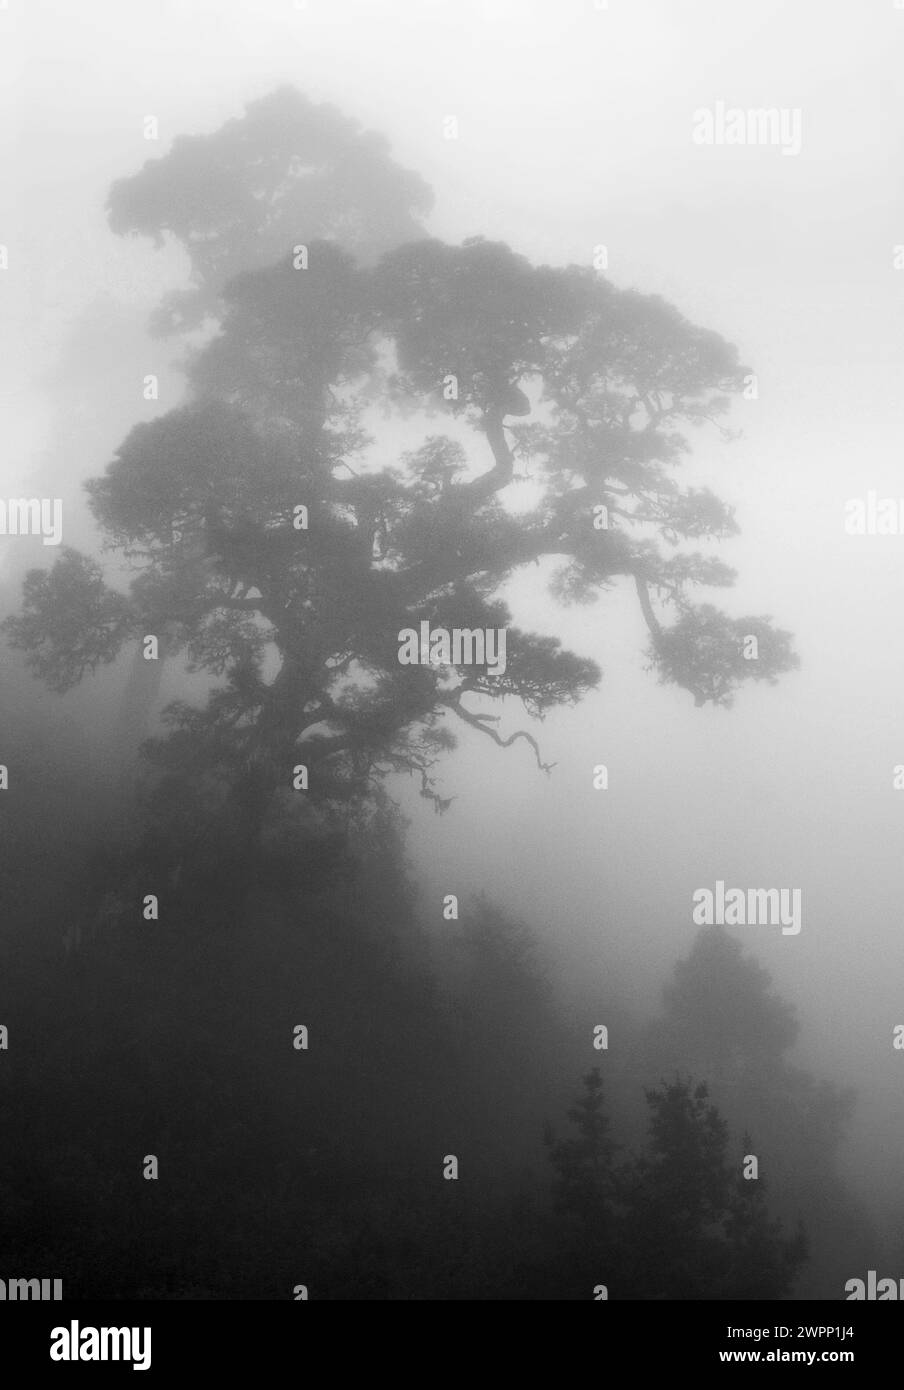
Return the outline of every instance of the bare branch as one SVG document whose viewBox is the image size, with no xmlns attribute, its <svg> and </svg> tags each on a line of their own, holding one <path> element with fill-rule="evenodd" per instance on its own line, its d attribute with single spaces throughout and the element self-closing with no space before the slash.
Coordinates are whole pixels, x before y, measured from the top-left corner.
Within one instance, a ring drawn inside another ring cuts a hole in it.
<svg viewBox="0 0 904 1390">
<path fill-rule="evenodd" d="M 495 717 L 472 713 L 464 708 L 459 694 L 456 698 L 448 698 L 442 702 L 450 708 L 464 721 L 490 738 L 501 748 L 507 748 L 518 740 L 525 740 L 533 750 L 539 769 L 549 774 L 556 765 L 555 763 L 543 763 L 537 740 L 527 731 L 519 730 L 504 738 L 494 729 L 487 726 L 487 720 Z"/>
</svg>

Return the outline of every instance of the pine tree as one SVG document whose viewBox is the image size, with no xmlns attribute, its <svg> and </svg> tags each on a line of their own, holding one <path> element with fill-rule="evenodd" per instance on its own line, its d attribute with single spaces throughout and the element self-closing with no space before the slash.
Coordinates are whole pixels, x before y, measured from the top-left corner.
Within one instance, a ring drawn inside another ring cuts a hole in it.
<svg viewBox="0 0 904 1390">
<path fill-rule="evenodd" d="M 610 1122 L 605 1112 L 603 1083 L 597 1067 L 583 1077 L 583 1092 L 566 1114 L 579 1133 L 576 1138 L 558 1139 L 550 1127 L 545 1135 L 551 1163 L 556 1173 L 553 1189 L 556 1205 L 566 1216 L 577 1218 L 596 1234 L 611 1227 L 614 1192 L 614 1158 L 618 1147 L 609 1137 Z"/>
<path fill-rule="evenodd" d="M 560 1256 L 549 1258 L 548 1279 L 568 1297 L 588 1298 L 595 1283 L 604 1282 L 612 1299 L 694 1299 L 781 1298 L 787 1295 L 807 1254 L 803 1234 L 788 1238 L 767 1211 L 762 1180 L 743 1178 L 742 1164 L 729 1161 L 729 1128 L 708 1097 L 707 1086 L 679 1077 L 645 1093 L 651 1115 L 647 1150 L 618 1163 L 603 1104 L 603 1085 L 597 1068 L 583 1078 L 583 1093 L 568 1113 L 577 1136 L 557 1141 L 550 1131 L 546 1139 L 554 1172 L 552 1192 L 560 1226 L 549 1237 Z"/>
</svg>

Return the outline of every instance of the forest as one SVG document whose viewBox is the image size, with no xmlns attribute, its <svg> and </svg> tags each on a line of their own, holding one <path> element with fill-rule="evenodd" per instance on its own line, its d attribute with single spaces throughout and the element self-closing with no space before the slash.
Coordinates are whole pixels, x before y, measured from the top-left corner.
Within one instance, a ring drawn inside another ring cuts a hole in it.
<svg viewBox="0 0 904 1390">
<path fill-rule="evenodd" d="M 738 928 L 702 925 L 647 1009 L 636 1008 L 604 968 L 577 991 L 558 971 L 554 922 L 462 881 L 437 898 L 424 888 L 399 787 L 409 785 L 441 834 L 467 810 L 467 758 L 492 758 L 496 777 L 527 760 L 538 786 L 563 774 L 544 749 L 545 720 L 594 697 L 609 672 L 561 638 L 556 614 L 627 595 L 645 632 L 644 676 L 701 716 L 708 706 L 730 718 L 753 684 L 778 688 L 800 663 L 792 633 L 761 612 L 736 616 L 697 591 L 731 590 L 737 574 L 713 549 L 739 533 L 733 505 L 679 476 L 701 429 L 723 438 L 751 370 L 731 343 L 657 294 L 622 288 L 592 265 L 547 266 L 479 234 L 452 245 L 427 230 L 434 196 L 424 177 L 398 164 L 387 141 L 338 109 L 283 84 L 207 135 L 188 133 L 111 185 L 104 215 L 115 237 L 178 250 L 189 272 L 133 330 L 172 356 L 185 380 L 177 400 L 161 397 L 145 351 L 144 414 L 94 466 L 83 490 L 84 524 L 3 574 L 3 762 L 0 948 L 0 1218 L 6 1267 L 61 1276 L 72 1298 L 550 1300 L 842 1298 L 845 1280 L 876 1264 L 879 1235 L 841 1157 L 858 1107 L 854 1089 L 800 1065 L 798 1013 Z M 548 594 L 533 629 L 514 621 L 508 586 L 536 570 Z M 79 728 L 79 697 L 104 710 L 103 757 Z M 595 754 L 580 749 L 584 781 L 606 788 Z"/>
</svg>

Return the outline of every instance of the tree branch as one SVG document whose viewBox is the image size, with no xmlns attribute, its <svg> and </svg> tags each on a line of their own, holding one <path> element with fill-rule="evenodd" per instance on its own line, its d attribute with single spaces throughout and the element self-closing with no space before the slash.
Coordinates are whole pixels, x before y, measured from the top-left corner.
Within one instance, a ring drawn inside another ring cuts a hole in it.
<svg viewBox="0 0 904 1390">
<path fill-rule="evenodd" d="M 634 571 L 635 584 L 642 612 L 648 628 L 657 645 L 663 636 L 662 628 L 653 610 L 646 578 Z"/>
<path fill-rule="evenodd" d="M 536 739 L 528 731 L 518 730 L 504 739 L 495 729 L 487 727 L 487 722 L 496 722 L 497 716 L 476 714 L 465 709 L 462 704 L 460 695 L 442 700 L 445 705 L 453 710 L 461 719 L 487 736 L 501 748 L 507 748 L 518 740 L 525 740 L 533 750 L 539 769 L 549 774 L 556 765 L 555 763 L 543 763 Z"/>
<path fill-rule="evenodd" d="M 487 412 L 484 418 L 484 429 L 495 460 L 494 467 L 471 482 L 455 487 L 450 491 L 454 494 L 465 495 L 474 500 L 484 500 L 511 482 L 514 472 L 514 457 L 505 437 L 502 410 L 496 409 Z"/>
</svg>

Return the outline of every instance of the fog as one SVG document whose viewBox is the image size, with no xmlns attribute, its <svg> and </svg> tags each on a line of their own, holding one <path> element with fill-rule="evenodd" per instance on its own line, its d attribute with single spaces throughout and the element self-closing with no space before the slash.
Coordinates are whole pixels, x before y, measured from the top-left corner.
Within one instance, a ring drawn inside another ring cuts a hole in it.
<svg viewBox="0 0 904 1390">
<path fill-rule="evenodd" d="M 691 447 L 672 472 L 682 487 L 709 488 L 734 511 L 738 535 L 681 543 L 735 569 L 734 586 L 694 592 L 732 617 L 765 616 L 791 635 L 800 668 L 740 683 L 730 708 L 702 702 L 647 667 L 650 635 L 633 583 L 621 574 L 589 603 L 560 603 L 550 594 L 551 560 L 513 566 L 502 587 L 514 629 L 551 635 L 603 671 L 598 685 L 534 721 L 514 697 L 494 708 L 502 737 L 526 728 L 538 742 L 500 747 L 468 726 L 434 769 L 444 813 L 400 765 L 377 779 L 408 820 L 402 835 L 412 884 L 412 957 L 468 1015 L 469 975 L 446 961 L 458 923 L 443 919 L 443 898 L 489 903 L 531 932 L 544 963 L 564 1050 L 544 1062 L 543 1116 L 523 1115 L 525 1135 L 547 1118 L 561 1131 L 585 1070 L 600 1066 L 627 1147 L 644 1142 L 643 1088 L 691 1065 L 663 1013 L 662 992 L 699 937 L 693 894 L 714 886 L 800 889 L 801 931 L 770 923 L 727 927 L 800 1021 L 786 1064 L 857 1095 L 835 1141 L 813 1139 L 803 1107 L 793 1139 L 751 1140 L 765 1189 L 790 1234 L 802 1213 L 812 1252 L 780 1297 L 844 1298 L 846 1279 L 904 1275 L 904 1212 L 896 1180 L 904 1132 L 895 1026 L 903 1023 L 904 948 L 894 878 L 904 813 L 894 769 L 904 762 L 901 534 L 849 534 L 848 500 L 903 497 L 899 453 L 904 424 L 900 175 L 904 106 L 899 76 L 904 10 L 848 4 L 558 0 L 257 3 L 10 3 L 0 13 L 3 74 L 3 203 L 4 495 L 62 499 L 65 544 L 99 560 L 108 584 L 123 592 L 133 572 L 92 515 L 83 483 L 101 476 L 135 425 L 162 420 L 192 398 L 191 360 L 216 333 L 209 319 L 165 336 L 149 324 L 165 296 L 191 287 L 192 263 L 177 235 L 117 235 L 107 219 L 111 185 L 166 157 L 178 137 L 210 135 L 286 85 L 386 138 L 392 162 L 421 177 L 434 196 L 419 233 L 455 247 L 481 236 L 542 267 L 590 266 L 604 244 L 606 283 L 667 301 L 691 324 L 724 337 L 757 384 L 716 421 L 676 424 Z M 90 852 L 116 845 L 134 816 L 132 755 L 172 699 L 202 701 L 217 678 L 169 660 L 130 726 L 135 640 L 62 695 L 26 671 L 22 650 L 4 649 L 2 682 L 10 784 L 5 823 L 20 818 L 5 879 L 57 884 L 42 905 L 17 888 L 2 947 L 22 962 L 0 997 L 11 1020 L 9 1054 L 20 1112 L 67 1079 L 16 1051 L 39 1047 L 40 1013 L 28 992 L 43 970 L 57 970 L 56 999 L 135 998 L 150 947 L 115 944 L 105 963 L 74 968 L 61 943 L 75 902 L 100 891 Z M 388 416 L 376 398 L 361 417 L 375 439 L 366 466 L 385 469 L 433 433 L 462 440 L 475 473 L 493 465 L 480 434 L 419 407 Z M 693 142 L 694 112 L 717 105 L 799 111 L 801 148 Z M 35 536 L 0 536 L 2 614 L 20 613 L 24 573 L 53 565 L 59 553 Z M 297 961 L 275 921 L 258 957 L 257 1007 L 276 1026 Z M 498 1297 L 489 1273 L 477 1293 L 399 1291 L 424 1270 L 346 1287 L 339 1255 L 320 1279 L 328 1297 Z M 808 1147 L 823 1151 L 851 1218 L 829 1249 L 819 1244 L 821 1172 L 788 1174 Z M 104 1245 L 89 1268 L 66 1255 L 73 1286 L 135 1294 Z M 543 466 L 530 451 L 518 456 L 502 509 L 515 518 L 538 498 Z M 181 1104 L 161 1063 L 134 1166 Z M 203 957 L 244 960 L 267 913 L 258 901 Z M 743 1084 L 695 1074 L 739 1132 L 756 1061 L 748 1056 Z M 23 1264 L 60 1264 L 51 1234 L 29 1243 L 17 1225 L 10 1239 Z M 439 1160 L 494 1126 L 487 1110 L 436 1141 Z M 176 966 L 187 999 L 205 978 L 184 923 Z M 354 1007 L 390 1010 L 405 1034 L 404 996 L 373 997 L 376 964 Z M 191 1296 L 149 1262 L 140 1297 Z M 10 1184 L 18 1203 L 37 1201 L 52 1176 Z M 378 870 L 355 902 L 375 902 L 392 879 Z M 524 380 L 533 423 L 549 421 L 536 387 Z M 578 1296 L 544 1292 L 534 1264 L 520 1297 Z M 630 1297 L 656 1297 L 636 1271 L 624 1276 Z M 608 1050 L 593 1050 L 592 1027 L 609 1026 Z M 158 376 L 158 399 L 142 398 L 146 375 Z M 450 1064 L 450 1089 L 474 1090 Z M 509 1078 L 516 1090 L 529 1073 L 520 1061 Z M 391 1124 L 374 1099 L 373 1130 Z M 512 1010 L 531 1034 L 529 1005 Z M 101 1087 L 86 1109 L 110 1104 Z"/>
</svg>

